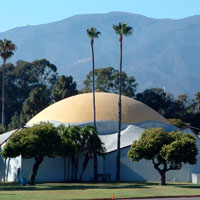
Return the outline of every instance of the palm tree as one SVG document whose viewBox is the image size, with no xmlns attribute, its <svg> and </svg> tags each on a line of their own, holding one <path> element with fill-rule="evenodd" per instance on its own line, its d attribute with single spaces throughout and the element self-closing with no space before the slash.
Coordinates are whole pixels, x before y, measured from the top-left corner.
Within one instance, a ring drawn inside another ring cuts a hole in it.
<svg viewBox="0 0 200 200">
<path fill-rule="evenodd" d="M 93 93 L 93 104 L 94 120 L 94 126 L 96 129 L 96 116 L 95 101 L 95 87 L 94 72 L 95 68 L 94 63 L 94 47 L 93 49 L 94 38 L 98 38 L 98 37 L 101 33 L 99 31 L 98 32 L 96 28 L 92 27 L 90 28 L 92 29 L 87 29 L 87 34 L 90 39 L 91 39 L 91 43 L 92 57 L 92 71 L 93 85 L 92 89 Z"/>
<path fill-rule="evenodd" d="M 98 155 L 104 157 L 105 153 L 105 149 L 104 144 L 103 144 L 98 136 L 97 130 L 92 126 L 88 126 L 88 125 L 83 128 L 82 129 L 83 134 L 83 139 L 85 143 L 85 149 L 84 147 L 85 154 L 85 158 L 83 163 L 81 175 L 79 180 L 81 181 L 83 175 L 89 161 L 92 157 L 92 155 Z M 94 159 L 94 169 L 97 165 L 96 161 Z M 96 176 L 95 171 L 95 169 L 94 172 L 94 177 Z"/>
<path fill-rule="evenodd" d="M 90 28 L 92 29 L 87 29 L 87 34 L 90 39 L 91 39 L 91 43 L 92 57 L 92 69 L 93 85 L 92 89 L 93 93 L 93 104 L 94 120 L 94 126 L 96 130 L 96 115 L 95 98 L 95 87 L 94 72 L 95 68 L 94 63 L 94 50 L 93 48 L 94 38 L 98 38 L 98 37 L 101 33 L 99 31 L 98 32 L 96 28 L 92 27 Z M 98 166 L 97 161 L 97 156 L 98 155 L 94 154 L 94 161 L 95 165 L 94 170 L 94 181 L 98 180 L 97 179 Z"/>
<path fill-rule="evenodd" d="M 7 59 L 11 57 L 14 53 L 12 52 L 16 50 L 16 45 L 12 43 L 12 41 L 5 39 L 4 40 L 0 40 L 0 56 L 1 56 L 3 60 L 2 77 L 2 126 L 5 127 L 5 87 L 4 74 L 4 70 L 6 62 Z"/>
<path fill-rule="evenodd" d="M 116 181 L 120 181 L 120 143 L 121 125 L 121 89 L 122 71 L 122 47 L 123 35 L 126 36 L 131 35 L 132 33 L 132 27 L 126 25 L 128 24 L 124 23 L 119 23 L 119 25 L 113 25 L 113 29 L 114 29 L 116 34 L 120 35 L 119 42 L 120 40 L 120 66 L 119 83 L 119 93 L 118 110 L 118 131 L 117 148 L 117 157 L 116 174 Z"/>
</svg>

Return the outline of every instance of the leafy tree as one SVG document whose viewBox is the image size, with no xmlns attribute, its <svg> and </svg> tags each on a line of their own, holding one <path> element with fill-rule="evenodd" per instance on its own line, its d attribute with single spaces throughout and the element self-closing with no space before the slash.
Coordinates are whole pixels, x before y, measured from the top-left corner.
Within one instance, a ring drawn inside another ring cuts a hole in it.
<svg viewBox="0 0 200 200">
<path fill-rule="evenodd" d="M 187 94 L 182 94 L 178 95 L 178 100 L 184 104 L 188 103 L 187 102 L 188 97 Z"/>
<path fill-rule="evenodd" d="M 4 74 L 4 70 L 7 59 L 11 57 L 14 53 L 12 52 L 16 50 L 16 45 L 9 40 L 5 39 L 4 40 L 0 40 L 0 55 L 3 60 L 2 77 L 2 125 L 4 128 L 5 124 L 5 85 Z"/>
<path fill-rule="evenodd" d="M 200 112 L 200 92 L 196 92 L 195 95 L 194 104 L 195 102 L 195 112 Z"/>
<path fill-rule="evenodd" d="M 21 112 L 23 105 L 25 101 L 29 96 L 30 92 L 36 87 L 45 87 L 50 91 L 54 84 L 57 80 L 57 74 L 55 65 L 52 64 L 48 61 L 44 59 L 40 60 L 37 60 L 32 62 L 18 61 L 17 60 L 16 66 L 15 66 L 11 64 L 6 64 L 4 68 L 5 80 L 5 89 L 6 87 L 5 100 L 6 104 L 5 105 L 6 114 L 5 118 L 5 122 L 6 127 L 11 121 L 11 117 L 12 119 L 16 112 L 19 117 Z M 3 79 L 2 78 L 2 68 L 0 68 L 0 79 Z M 0 84 L 2 84 L 1 80 L 0 80 Z M 0 95 L 2 95 L 1 92 L 0 90 Z M 1 100 L 0 98 L 0 103 L 2 103 Z"/>
<path fill-rule="evenodd" d="M 95 69 L 94 74 L 95 75 L 96 91 L 103 92 L 119 93 L 119 71 L 114 69 L 113 67 L 105 67 L 107 68 L 103 68 Z M 127 76 L 127 75 L 123 70 L 122 73 L 122 95 L 128 96 L 130 97 L 134 97 L 137 85 L 137 83 L 135 83 L 135 78 L 132 76 Z M 83 83 L 84 83 L 85 87 L 81 90 L 84 92 L 91 92 L 92 90 L 92 71 L 87 74 L 86 78 Z"/>
<path fill-rule="evenodd" d="M 92 27 L 89 29 L 87 29 L 87 34 L 90 39 L 91 48 L 92 52 L 92 64 L 93 80 L 93 104 L 94 120 L 94 126 L 96 129 L 96 115 L 95 100 L 95 86 L 94 71 L 95 67 L 94 62 L 94 47 L 93 49 L 94 40 L 95 38 L 99 38 L 98 37 L 101 33 L 99 31 L 98 32 L 96 28 Z M 95 168 L 95 175 L 94 179 L 97 180 L 97 165 Z M 97 164 L 97 159 L 95 156 L 96 162 Z"/>
<path fill-rule="evenodd" d="M 29 98 L 27 98 L 22 108 L 22 112 L 23 111 L 20 116 L 20 119 L 22 123 L 26 123 L 28 121 L 38 113 L 49 105 L 50 105 L 51 100 L 50 95 L 50 91 L 45 87 L 47 86 L 42 86 L 44 87 L 37 87 L 33 89 L 30 93 Z"/>
<path fill-rule="evenodd" d="M 55 84 L 51 92 L 53 100 L 56 102 L 65 98 L 78 94 L 78 90 L 76 88 L 76 83 L 77 82 L 73 81 L 73 77 L 71 76 L 65 77 L 67 76 L 62 75 L 59 79 Z"/>
<path fill-rule="evenodd" d="M 12 135 L 8 142 L 5 146 L 1 153 L 4 158 L 14 158 L 20 155 L 25 159 L 29 159 L 33 158 L 36 159 L 29 177 L 30 185 L 34 185 L 35 183 L 35 178 L 37 174 L 40 165 L 45 157 L 52 157 L 56 156 L 60 146 L 60 138 L 56 129 L 52 124 L 47 124 L 41 123 L 43 124 L 35 125 L 30 128 L 26 128 L 16 132 Z"/>
<path fill-rule="evenodd" d="M 121 37 L 119 38 L 120 44 L 120 63 L 119 80 L 119 113 L 119 118 L 118 131 L 117 154 L 117 158 L 116 177 L 116 181 L 120 181 L 120 142 L 121 124 L 121 100 L 122 82 L 122 46 L 123 36 L 127 36 L 132 34 L 132 27 L 126 25 L 128 24 L 125 23 L 119 23 L 119 25 L 113 25 L 113 28 L 116 34 L 117 34 Z"/>
<path fill-rule="evenodd" d="M 129 152 L 128 153 L 128 157 L 133 161 L 139 161 L 142 159 L 151 160 L 155 169 L 157 170 L 161 177 L 161 185 L 166 185 L 166 172 L 170 170 L 177 170 L 181 169 L 183 163 L 196 164 L 196 157 L 198 153 L 198 150 L 196 146 L 196 141 L 195 137 L 187 134 L 182 135 L 181 132 L 173 132 L 167 133 L 161 128 L 152 128 L 150 129 L 146 129 L 143 133 L 141 137 L 138 141 L 134 141 Z"/>
<path fill-rule="evenodd" d="M 0 134 L 2 134 L 6 132 L 5 126 L 4 128 L 2 125 L 3 124 L 0 124 Z"/>
<path fill-rule="evenodd" d="M 136 95 L 136 99 L 151 107 L 151 108 L 155 110 L 165 117 L 168 118 L 181 118 L 182 120 L 182 116 L 185 115 L 186 110 L 184 105 L 183 102 L 174 99 L 172 95 L 166 93 L 163 89 L 159 88 L 150 88 L 152 89 L 147 89 L 142 92 L 143 93 L 139 93 Z"/>
<path fill-rule="evenodd" d="M 180 119 L 174 119 L 172 118 L 167 120 L 173 125 L 179 128 L 183 128 L 187 126 L 187 123 L 184 122 Z"/>
<path fill-rule="evenodd" d="M 11 121 L 8 126 L 8 130 L 13 130 L 21 127 L 22 125 L 23 127 L 23 124 L 20 120 L 20 118 L 18 114 L 17 115 L 17 111 L 11 119 Z"/>
</svg>

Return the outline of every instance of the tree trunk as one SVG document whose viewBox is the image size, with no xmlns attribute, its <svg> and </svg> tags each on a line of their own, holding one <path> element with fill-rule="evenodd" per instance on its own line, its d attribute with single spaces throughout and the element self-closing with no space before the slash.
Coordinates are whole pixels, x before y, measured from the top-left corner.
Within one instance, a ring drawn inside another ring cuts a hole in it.
<svg viewBox="0 0 200 200">
<path fill-rule="evenodd" d="M 81 174 L 79 180 L 80 182 L 82 179 L 82 177 L 87 166 L 88 162 L 90 158 L 89 153 L 86 153 L 84 160 L 82 169 Z"/>
<path fill-rule="evenodd" d="M 2 75 L 2 123 L 3 129 L 5 126 L 5 77 L 4 73 L 6 60 L 4 59 L 3 58 L 3 62 Z"/>
<path fill-rule="evenodd" d="M 120 72 L 119 77 L 120 75 L 119 80 L 119 94 L 118 111 L 118 127 L 117 144 L 117 156 L 116 173 L 116 181 L 119 182 L 120 180 L 120 144 L 121 128 L 121 103 L 122 105 L 121 98 L 121 87 L 122 71 L 122 36 L 120 36 Z"/>
<path fill-rule="evenodd" d="M 98 153 L 94 152 L 94 175 L 93 179 L 94 181 L 98 181 L 98 173 L 97 164 L 98 166 L 97 154 Z"/>
<path fill-rule="evenodd" d="M 66 158 L 63 159 L 64 165 L 64 182 L 66 182 Z"/>
<path fill-rule="evenodd" d="M 72 164 L 71 165 L 72 170 L 71 171 L 71 181 L 74 181 L 74 175 L 75 161 L 74 156 L 72 156 L 71 159 L 72 163 L 71 161 Z"/>
<path fill-rule="evenodd" d="M 78 155 L 75 159 L 75 175 L 74 180 L 77 182 L 78 168 L 78 163 L 79 159 L 78 161 Z"/>
<path fill-rule="evenodd" d="M 70 176 L 69 178 L 70 174 L 70 157 L 68 157 L 68 169 L 67 180 L 69 183 Z"/>
<path fill-rule="evenodd" d="M 160 171 L 162 172 L 159 172 L 161 177 L 160 180 L 161 180 L 160 185 L 166 185 L 166 178 L 165 173 L 167 172 L 163 171 Z"/>
<path fill-rule="evenodd" d="M 37 174 L 39 166 L 42 162 L 43 161 L 43 157 L 41 156 L 39 157 L 35 157 L 35 161 L 36 161 L 34 165 L 33 164 L 33 168 L 29 178 L 30 185 L 35 185 L 35 178 Z"/>
<path fill-rule="evenodd" d="M 95 68 L 94 63 L 94 53 L 93 44 L 93 40 L 91 40 L 91 44 L 92 54 L 92 70 L 93 74 L 92 72 L 93 84 L 92 90 L 93 92 L 93 106 L 94 120 L 94 126 L 96 130 L 96 113 L 95 98 L 95 79 L 94 72 Z"/>
<path fill-rule="evenodd" d="M 95 40 L 91 39 L 91 43 L 92 55 L 92 64 L 93 80 L 93 104 L 94 120 L 94 126 L 95 130 L 97 129 L 96 124 L 96 112 L 95 97 L 95 79 L 94 72 L 95 68 L 94 63 L 94 52 L 93 45 L 94 41 Z M 98 167 L 97 155 L 94 155 L 94 181 L 98 180 L 97 179 Z"/>
</svg>

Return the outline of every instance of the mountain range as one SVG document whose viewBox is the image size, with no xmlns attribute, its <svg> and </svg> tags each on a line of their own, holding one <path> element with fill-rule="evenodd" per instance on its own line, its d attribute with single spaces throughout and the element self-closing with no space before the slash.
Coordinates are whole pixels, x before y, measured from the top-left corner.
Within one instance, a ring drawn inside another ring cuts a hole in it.
<svg viewBox="0 0 200 200">
<path fill-rule="evenodd" d="M 101 33 L 100 37 L 94 41 L 95 59 L 95 68 L 112 66 L 119 70 L 119 36 L 115 34 L 112 25 L 121 22 L 126 22 L 129 26 L 133 27 L 133 35 L 123 38 L 123 69 L 129 75 L 135 76 L 139 92 L 147 88 L 156 87 L 162 88 L 168 92 L 173 93 L 174 95 L 186 93 L 188 96 L 193 97 L 195 92 L 200 91 L 200 16 L 198 15 L 176 20 L 170 19 L 155 19 L 132 13 L 116 12 L 111 12 L 104 14 L 92 14 L 76 15 L 56 22 L 32 26 L 28 25 L 23 27 L 19 27 L 0 33 L 0 39 L 7 38 L 17 45 L 17 50 L 12 58 L 7 62 L 15 62 L 18 60 L 32 61 L 38 59 L 45 58 L 57 66 L 59 74 L 72 75 L 80 85 L 88 72 L 91 71 L 91 54 L 90 41 L 85 30 L 95 26 Z"/>
</svg>

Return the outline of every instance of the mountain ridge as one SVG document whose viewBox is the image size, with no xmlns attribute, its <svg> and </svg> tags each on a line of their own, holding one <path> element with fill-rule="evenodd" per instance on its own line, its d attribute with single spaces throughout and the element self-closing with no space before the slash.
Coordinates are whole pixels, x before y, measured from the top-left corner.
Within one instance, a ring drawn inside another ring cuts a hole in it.
<svg viewBox="0 0 200 200">
<path fill-rule="evenodd" d="M 134 75 L 139 85 L 139 91 L 152 87 L 156 87 L 165 88 L 167 92 L 170 92 L 176 95 L 186 93 L 190 96 L 193 96 L 195 92 L 200 91 L 199 81 L 200 63 L 198 52 L 200 52 L 200 15 L 193 16 L 181 19 L 155 19 L 132 13 L 116 12 L 110 12 L 105 14 L 84 14 L 72 16 L 68 18 L 47 24 L 19 27 L 0 33 L 0 39 L 7 38 L 11 40 L 16 44 L 18 48 L 14 56 L 9 61 L 14 62 L 18 60 L 32 61 L 36 59 L 45 58 L 57 66 L 59 74 L 71 75 L 80 82 L 91 69 L 91 55 L 90 42 L 85 30 L 93 26 L 97 28 L 103 34 L 94 42 L 96 68 L 101 67 L 114 66 L 117 70 L 119 67 L 119 46 L 118 37 L 114 32 L 112 28 L 112 24 L 118 24 L 118 22 L 127 22 L 129 26 L 133 26 L 133 35 L 123 39 L 123 69 L 130 75 Z"/>
</svg>

